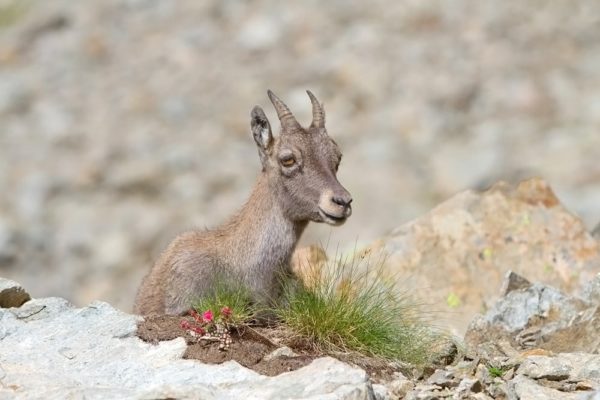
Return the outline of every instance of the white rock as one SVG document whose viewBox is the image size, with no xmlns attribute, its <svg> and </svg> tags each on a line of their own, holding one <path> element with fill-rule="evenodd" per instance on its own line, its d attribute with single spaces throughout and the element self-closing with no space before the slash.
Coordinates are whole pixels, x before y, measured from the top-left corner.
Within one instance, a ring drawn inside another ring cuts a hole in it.
<svg viewBox="0 0 600 400">
<path fill-rule="evenodd" d="M 140 317 L 121 312 L 102 302 L 95 302 L 84 308 L 75 308 L 65 300 L 57 298 L 31 300 L 23 307 L 15 309 L 0 309 L 0 322 L 2 338 L 0 342 L 0 359 L 2 382 L 0 398 L 38 398 L 53 399 L 76 398 L 102 399 L 159 398 L 198 399 L 282 399 L 370 400 L 376 397 L 365 371 L 350 366 L 332 358 L 322 358 L 301 369 L 273 377 L 262 376 L 232 361 L 219 365 L 208 365 L 192 360 L 181 360 L 186 345 L 182 338 L 153 345 L 146 343 L 135 337 L 136 324 Z"/>
<path fill-rule="evenodd" d="M 278 348 L 273 351 L 265 356 L 263 358 L 264 361 L 268 361 L 279 358 L 284 357 L 296 357 L 297 355 L 293 350 L 286 346 L 285 346 Z"/>
<path fill-rule="evenodd" d="M 415 387 L 414 383 L 399 372 L 397 372 L 394 379 L 390 382 L 386 384 L 386 388 L 387 387 L 391 395 L 395 398 L 405 398 L 403 397 Z"/>
<path fill-rule="evenodd" d="M 516 372 L 522 374 L 530 378 L 537 379 L 564 380 L 570 377 L 573 367 L 570 361 L 562 357 L 530 356 L 523 363 Z"/>
<path fill-rule="evenodd" d="M 381 384 L 374 384 L 372 385 L 374 394 L 376 400 L 387 400 L 391 398 L 390 394 L 387 387 L 385 385 Z"/>
<path fill-rule="evenodd" d="M 563 400 L 572 400 L 581 399 L 580 393 L 572 393 L 564 392 L 540 385 L 534 380 L 528 378 L 522 375 L 519 375 L 509 383 L 517 399 L 522 400 L 538 400 L 542 399 Z"/>
<path fill-rule="evenodd" d="M 600 391 L 596 391 L 591 393 L 590 393 L 587 395 L 581 397 L 581 400 L 600 400 Z"/>
</svg>

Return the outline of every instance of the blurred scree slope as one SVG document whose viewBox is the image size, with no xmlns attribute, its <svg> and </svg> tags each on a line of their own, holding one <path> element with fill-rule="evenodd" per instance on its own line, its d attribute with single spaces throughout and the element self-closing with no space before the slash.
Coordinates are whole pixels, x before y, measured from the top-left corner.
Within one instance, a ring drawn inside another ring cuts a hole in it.
<svg viewBox="0 0 600 400">
<path fill-rule="evenodd" d="M 249 112 L 256 103 L 265 107 L 272 121 L 277 121 L 266 97 L 266 88 L 275 89 L 304 124 L 311 120 L 304 89 L 311 89 L 326 105 L 329 132 L 345 152 L 339 179 L 354 195 L 355 213 L 345 226 L 334 229 L 314 224 L 304 236 L 303 243 L 329 242 L 330 251 L 363 245 L 422 213 L 459 190 L 485 187 L 499 179 L 514 180 L 538 174 L 550 182 L 560 198 L 591 227 L 600 217 L 600 2 L 480 1 L 317 1 L 297 2 L 257 1 L 53 0 L 0 0 L 0 275 L 20 281 L 34 296 L 61 295 L 81 305 L 98 298 L 129 310 L 139 281 L 159 252 L 177 232 L 194 227 L 210 227 L 221 222 L 244 202 L 260 168 L 249 130 Z"/>
</svg>

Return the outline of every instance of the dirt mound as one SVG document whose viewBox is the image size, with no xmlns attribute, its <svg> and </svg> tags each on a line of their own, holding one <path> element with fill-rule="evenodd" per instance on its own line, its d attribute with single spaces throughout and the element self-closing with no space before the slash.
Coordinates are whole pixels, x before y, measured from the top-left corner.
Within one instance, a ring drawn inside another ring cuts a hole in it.
<svg viewBox="0 0 600 400">
<path fill-rule="evenodd" d="M 264 375 L 271 376 L 298 369 L 306 365 L 319 356 L 317 353 L 300 355 L 296 357 L 280 357 L 267 361 L 263 358 L 278 347 L 272 340 L 258 330 L 274 335 L 276 330 L 265 328 L 245 328 L 232 331 L 232 343 L 228 351 L 220 350 L 218 342 L 211 342 L 199 341 L 187 331 L 181 328 L 180 324 L 182 317 L 163 315 L 147 317 L 138 324 L 137 334 L 142 340 L 153 343 L 183 337 L 188 345 L 184 358 L 198 360 L 204 363 L 213 364 L 218 364 L 228 361 L 233 360 L 244 366 Z"/>
<path fill-rule="evenodd" d="M 306 341 L 291 332 L 283 326 L 267 327 L 245 327 L 231 331 L 232 343 L 227 351 L 219 350 L 219 342 L 205 341 L 200 341 L 180 326 L 183 319 L 188 319 L 191 323 L 193 318 L 165 315 L 148 316 L 138 323 L 137 336 L 146 342 L 155 343 L 162 341 L 172 340 L 178 337 L 183 337 L 188 345 L 184 355 L 184 359 L 194 359 L 209 364 L 218 364 L 232 360 L 263 375 L 272 376 L 302 368 L 317 358 L 325 356 L 331 356 L 359 367 L 365 369 L 373 380 L 377 381 L 389 379 L 397 369 L 391 364 L 384 360 L 364 356 L 352 353 L 325 353 L 315 348 Z M 292 357 L 282 356 L 271 359 L 265 361 L 265 356 L 282 346 L 290 347 L 297 355 Z"/>
</svg>

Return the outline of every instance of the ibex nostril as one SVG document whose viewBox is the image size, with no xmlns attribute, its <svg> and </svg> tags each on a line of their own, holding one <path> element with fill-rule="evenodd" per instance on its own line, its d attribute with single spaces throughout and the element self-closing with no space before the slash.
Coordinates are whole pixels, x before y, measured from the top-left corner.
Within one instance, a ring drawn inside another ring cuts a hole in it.
<svg viewBox="0 0 600 400">
<path fill-rule="evenodd" d="M 352 201 L 352 198 L 337 197 L 333 197 L 332 200 L 332 202 L 343 207 L 349 207 Z"/>
</svg>

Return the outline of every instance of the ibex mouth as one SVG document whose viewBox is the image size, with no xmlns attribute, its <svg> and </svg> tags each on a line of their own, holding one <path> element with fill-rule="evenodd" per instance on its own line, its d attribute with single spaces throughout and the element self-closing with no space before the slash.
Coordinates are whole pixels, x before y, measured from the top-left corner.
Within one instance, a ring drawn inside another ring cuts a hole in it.
<svg viewBox="0 0 600 400">
<path fill-rule="evenodd" d="M 331 225 L 339 225 L 343 224 L 346 220 L 348 216 L 346 212 L 339 216 L 333 215 L 327 212 L 320 208 L 319 207 L 319 212 L 324 221 L 325 222 Z"/>
</svg>

